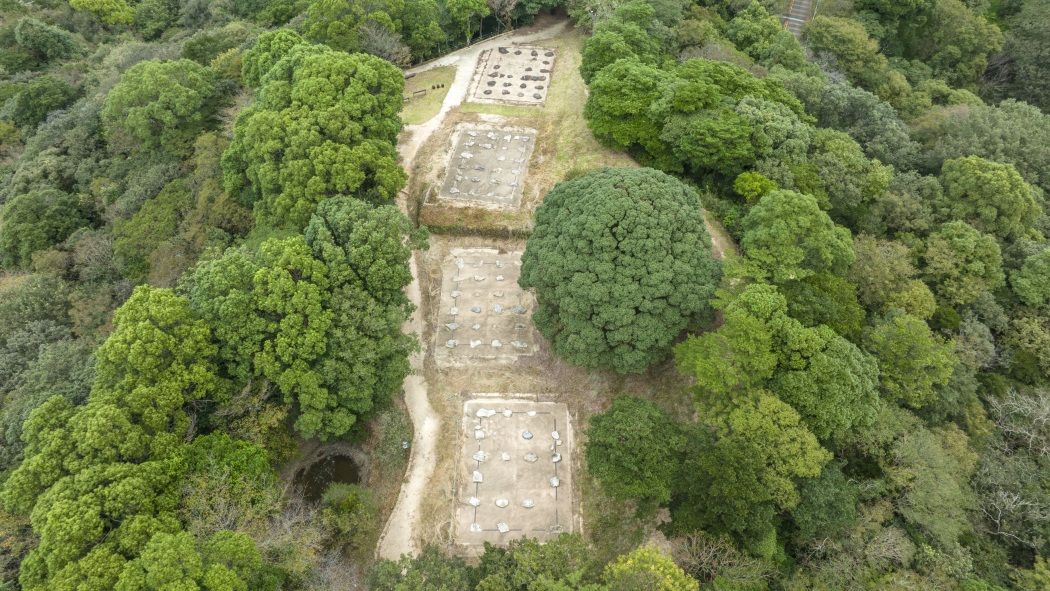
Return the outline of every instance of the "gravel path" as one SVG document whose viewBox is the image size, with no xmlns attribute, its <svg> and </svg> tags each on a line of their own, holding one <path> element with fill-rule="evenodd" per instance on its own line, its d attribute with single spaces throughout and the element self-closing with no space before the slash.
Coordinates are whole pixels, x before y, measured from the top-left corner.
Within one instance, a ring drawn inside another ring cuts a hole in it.
<svg viewBox="0 0 1050 591">
<path fill-rule="evenodd" d="M 429 401 L 427 384 L 423 376 L 424 357 L 427 346 L 424 342 L 423 350 L 410 358 L 413 373 L 404 382 L 405 401 L 413 424 L 414 436 L 406 477 L 397 501 L 378 543 L 377 554 L 379 558 L 396 560 L 403 554 L 418 554 L 415 531 L 419 520 L 420 500 L 433 472 L 436 461 L 435 449 L 440 420 Z M 448 112 L 465 100 L 481 52 L 509 42 L 526 43 L 555 36 L 568 26 L 568 20 L 560 21 L 520 36 L 512 32 L 494 37 L 407 71 L 407 73 L 417 73 L 436 67 L 451 65 L 457 67 L 457 72 L 438 114 L 427 122 L 419 125 L 405 125 L 404 130 L 410 133 L 398 146 L 403 168 L 411 175 L 413 161 L 420 147 L 442 124 Z M 410 262 L 413 280 L 405 291 L 417 308 L 402 330 L 409 333 L 414 332 L 421 337 L 423 333 L 423 311 L 418 276 L 420 253 L 416 252 Z M 403 211 L 407 211 L 403 193 L 397 203 Z"/>
</svg>

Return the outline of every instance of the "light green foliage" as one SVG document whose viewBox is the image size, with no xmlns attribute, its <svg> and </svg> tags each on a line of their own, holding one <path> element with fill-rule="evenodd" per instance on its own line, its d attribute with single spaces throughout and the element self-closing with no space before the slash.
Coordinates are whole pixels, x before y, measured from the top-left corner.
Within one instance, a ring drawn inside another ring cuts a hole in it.
<svg viewBox="0 0 1050 591">
<path fill-rule="evenodd" d="M 117 220 L 114 224 L 114 243 L 113 247 L 115 261 L 122 275 L 137 283 L 144 283 L 149 275 L 151 254 L 163 243 L 175 236 L 181 221 L 192 207 L 192 195 L 182 180 L 177 180 L 167 184 L 156 197 L 147 201 L 139 211 L 129 219 Z"/>
<path fill-rule="evenodd" d="M 756 172 L 746 172 L 739 174 L 734 183 L 734 191 L 741 196 L 748 202 L 754 202 L 770 192 L 777 190 L 778 186 L 774 181 Z"/>
<path fill-rule="evenodd" d="M 997 106 L 970 107 L 963 110 L 956 116 L 936 118 L 920 129 L 930 145 L 930 165 L 934 170 L 947 159 L 975 156 L 1003 164 L 1012 164 L 1028 183 L 1041 187 L 1045 192 L 1050 190 L 1050 116 L 1031 105 L 1008 98 Z"/>
<path fill-rule="evenodd" d="M 183 59 L 176 61 L 147 61 L 139 63 L 122 74 L 120 83 L 109 92 L 102 115 L 111 142 L 147 150 L 164 149 L 175 155 L 185 155 L 190 152 L 193 141 L 200 132 L 210 125 L 217 108 L 216 92 L 210 70 L 192 61 Z"/>
<path fill-rule="evenodd" d="M 265 76 L 275 64 L 286 56 L 295 47 L 306 44 L 302 37 L 292 29 L 282 28 L 275 31 L 268 31 L 259 35 L 255 46 L 245 52 L 243 56 L 242 77 L 246 85 L 253 88 L 258 88 L 262 86 Z"/>
<path fill-rule="evenodd" d="M 894 405 L 885 405 L 878 420 L 871 428 L 858 430 L 853 438 L 856 451 L 871 457 L 883 472 L 881 483 L 887 487 L 887 492 L 895 501 L 895 510 L 905 521 L 918 528 L 939 547 L 949 549 L 957 544 L 960 535 L 971 530 L 967 511 L 974 506 L 973 493 L 968 484 L 977 462 L 977 456 L 967 445 L 968 437 L 953 424 L 934 430 L 928 430 L 914 414 Z"/>
<path fill-rule="evenodd" d="M 647 545 L 618 558 L 616 562 L 609 564 L 606 568 L 604 577 L 609 591 L 627 591 L 641 589 L 648 589 L 654 591 L 699 591 L 699 584 L 697 580 L 689 576 L 675 564 L 671 557 L 652 545 Z"/>
<path fill-rule="evenodd" d="M 1005 278 L 999 246 L 993 237 L 982 233 L 963 221 L 953 221 L 943 225 L 929 237 L 923 257 L 925 264 L 924 275 L 933 285 L 933 292 L 942 300 L 951 305 L 964 305 L 973 301 L 980 293 L 993 291 L 1004 283 Z"/>
<path fill-rule="evenodd" d="M 636 58 L 640 63 L 655 64 L 660 53 L 659 42 L 648 33 L 647 29 L 652 22 L 656 11 L 650 3 L 635 1 L 625 3 L 616 9 L 613 15 L 596 27 L 593 35 L 585 41 L 581 54 L 580 73 L 586 83 L 591 83 L 594 77 L 603 69 L 621 59 Z"/>
<path fill-rule="evenodd" d="M 184 405 L 196 399 L 222 397 L 221 385 L 214 374 L 216 369 L 213 360 L 217 350 L 211 339 L 211 330 L 203 321 L 196 318 L 187 300 L 167 290 L 142 286 L 135 289 L 131 297 L 114 315 L 115 330 L 96 353 L 96 378 L 92 391 L 92 401 L 117 405 L 151 433 L 178 432 L 186 427 L 187 420 L 180 411 Z"/>
<path fill-rule="evenodd" d="M 379 530 L 376 501 L 370 490 L 361 486 L 333 483 L 328 486 L 321 500 L 320 520 L 326 532 L 329 546 L 354 554 L 368 552 L 375 543 Z"/>
<path fill-rule="evenodd" d="M 1016 580 L 1019 588 L 1025 591 L 1036 591 L 1040 589 L 1044 589 L 1050 586 L 1050 562 L 1040 555 L 1036 557 L 1035 563 L 1032 570 L 1022 570 L 1016 574 Z"/>
<path fill-rule="evenodd" d="M 888 400 L 902 403 L 918 408 L 930 403 L 936 396 L 936 387 L 947 383 L 953 373 L 956 361 L 952 345 L 933 333 L 924 321 L 904 313 L 893 313 L 865 332 L 863 342 L 865 349 L 877 358 L 881 375 L 881 387 Z"/>
<path fill-rule="evenodd" d="M 674 78 L 660 69 L 628 59 L 616 62 L 597 73 L 588 88 L 589 94 L 584 110 L 584 114 L 597 139 L 617 149 L 640 148 L 654 160 L 661 163 L 665 169 L 674 166 L 674 158 L 659 137 L 659 132 L 649 119 L 649 107 L 659 98 L 661 85 Z"/>
<path fill-rule="evenodd" d="M 623 500 L 636 499 L 650 500 L 659 503 L 665 503 L 671 499 L 671 484 L 678 467 L 685 443 L 678 426 L 661 410 L 649 401 L 631 397 L 615 398 L 611 409 L 592 417 L 586 433 L 588 440 L 585 450 L 589 472 L 603 485 L 604 491 L 611 497 Z"/>
<path fill-rule="evenodd" d="M 79 48 L 73 35 L 66 30 L 50 25 L 31 17 L 24 17 L 17 22 L 14 29 L 15 39 L 21 48 L 32 52 L 45 61 L 67 59 L 74 56 L 78 52 Z"/>
<path fill-rule="evenodd" d="M 124 0 L 70 0 L 70 6 L 75 10 L 89 12 L 95 17 L 104 22 L 112 24 L 131 24 L 134 18 L 133 13 Z"/>
<path fill-rule="evenodd" d="M 33 411 L 23 429 L 26 459 L 6 481 L 2 495 L 6 510 L 30 514 L 33 527 L 41 542 L 23 562 L 20 581 L 24 589 L 72 588 L 75 583 L 91 589 L 113 588 L 128 559 L 137 556 L 155 534 L 174 533 L 181 529 L 175 513 L 178 502 L 178 482 L 182 468 L 178 449 L 189 422 L 182 407 L 193 400 L 216 396 L 216 381 L 209 359 L 216 352 L 207 327 L 193 316 L 187 302 L 169 291 L 140 287 L 114 316 L 115 331 L 97 353 L 97 374 L 88 405 L 74 409 L 65 398 L 55 396 Z"/>
<path fill-rule="evenodd" d="M 721 274 L 719 264 L 710 256 L 710 239 L 704 226 L 698 197 L 692 189 L 669 176 L 651 169 L 605 168 L 557 185 L 545 198 L 536 215 L 536 226 L 522 257 L 521 287 L 535 288 L 538 306 L 533 318 L 538 329 L 550 343 L 553 351 L 573 363 L 589 367 L 608 367 L 623 373 L 642 371 L 668 354 L 671 341 L 685 328 L 704 322 L 710 314 L 708 301 Z"/>
<path fill-rule="evenodd" d="M 461 27 L 464 33 L 464 37 L 469 42 L 473 34 L 474 28 L 473 22 L 476 18 L 480 29 L 482 19 L 490 14 L 488 3 L 484 0 L 445 0 L 445 7 L 453 21 Z"/>
<path fill-rule="evenodd" d="M 33 253 L 50 247 L 63 241 L 77 229 L 89 225 L 94 217 L 92 208 L 77 197 L 57 190 L 40 190 L 17 196 L 5 205 L 0 220 L 0 266 L 7 268 L 29 268 Z"/>
<path fill-rule="evenodd" d="M 464 560 L 458 557 L 447 557 L 437 546 L 427 545 L 415 559 L 410 555 L 402 555 L 399 561 L 379 560 L 372 569 L 369 578 L 369 587 L 375 591 L 471 591 L 469 569 Z"/>
<path fill-rule="evenodd" d="M 233 142 L 222 158 L 226 190 L 255 205 L 257 220 L 275 227 L 304 228 L 318 203 L 337 195 L 349 195 L 381 202 L 391 202 L 405 183 L 406 175 L 398 164 L 394 145 L 401 124 L 397 116 L 402 104 L 403 74 L 389 62 L 363 54 L 348 54 L 320 46 L 297 45 L 266 74 L 258 103 L 238 114 Z"/>
<path fill-rule="evenodd" d="M 762 158 L 774 155 L 789 159 L 802 156 L 808 146 L 810 129 L 802 123 L 809 121 L 800 102 L 776 80 L 757 78 L 742 68 L 727 63 L 702 59 L 691 59 L 673 68 L 660 69 L 630 57 L 615 62 L 596 73 L 589 87 L 589 96 L 584 113 L 596 137 L 607 144 L 632 151 L 644 162 L 664 170 L 678 172 L 687 171 L 698 176 L 718 175 L 732 179 Z"/>
<path fill-rule="evenodd" d="M 875 418 L 879 407 L 878 390 L 879 369 L 874 359 L 843 338 L 837 336 L 830 340 L 824 349 L 810 357 L 806 369 L 789 371 L 776 376 L 772 388 L 781 398 L 792 405 L 806 419 L 806 423 L 817 437 L 825 439 L 835 434 L 847 432 L 856 425 L 870 424 Z"/>
<path fill-rule="evenodd" d="M 943 201 L 940 208 L 941 214 L 949 219 L 965 221 L 981 232 L 991 234 L 1002 240 L 1015 240 L 1029 232 L 1042 212 L 1033 195 L 1033 191 L 1012 165 L 995 163 L 976 156 L 944 161 L 940 181 L 944 188 Z"/>
<path fill-rule="evenodd" d="M 835 225 L 825 212 L 821 211 L 814 196 L 779 190 L 766 194 L 743 220 L 744 234 L 740 244 L 748 266 L 758 277 L 768 278 L 777 283 L 803 279 L 814 274 L 826 272 L 841 276 L 855 260 L 849 230 Z"/>
<path fill-rule="evenodd" d="M 45 75 L 34 79 L 25 84 L 17 94 L 5 104 L 0 115 L 17 125 L 24 128 L 34 128 L 45 120 L 50 113 L 58 109 L 66 108 L 78 98 L 79 91 L 65 82 L 51 76 Z"/>
<path fill-rule="evenodd" d="M 1020 270 L 1012 272 L 1010 276 L 1010 284 L 1014 292 L 1025 304 L 1036 307 L 1042 307 L 1050 302 L 1050 249 L 1045 249 L 1038 253 L 1026 258 Z"/>
<path fill-rule="evenodd" d="M 690 337 L 674 350 L 681 371 L 697 377 L 696 396 L 702 400 L 715 400 L 747 391 L 762 384 L 772 376 L 779 362 L 774 346 L 779 342 L 773 334 L 774 324 L 785 324 L 786 302 L 773 286 L 754 284 L 747 287 L 741 295 L 722 307 L 723 325 L 716 331 Z"/>
<path fill-rule="evenodd" d="M 876 390 L 878 371 L 873 360 L 848 341 L 835 335 L 827 326 L 805 327 L 787 314 L 787 302 L 774 286 L 756 283 L 747 286 L 741 294 L 723 306 L 723 325 L 717 331 L 690 338 L 675 349 L 680 369 L 697 379 L 696 397 L 702 416 L 715 416 L 746 392 L 757 388 L 770 387 L 784 400 L 792 404 L 816 435 L 822 438 L 847 431 L 854 426 L 870 423 L 878 409 Z"/>
<path fill-rule="evenodd" d="M 795 482 L 798 478 L 816 477 L 832 455 L 822 448 L 815 437 L 802 422 L 800 416 L 792 407 L 765 391 L 756 391 L 741 401 L 727 414 L 714 420 L 714 426 L 718 427 L 721 439 L 731 445 L 748 450 L 766 467 L 759 478 L 774 504 L 781 509 L 791 509 L 798 505 L 800 498 Z"/>
</svg>

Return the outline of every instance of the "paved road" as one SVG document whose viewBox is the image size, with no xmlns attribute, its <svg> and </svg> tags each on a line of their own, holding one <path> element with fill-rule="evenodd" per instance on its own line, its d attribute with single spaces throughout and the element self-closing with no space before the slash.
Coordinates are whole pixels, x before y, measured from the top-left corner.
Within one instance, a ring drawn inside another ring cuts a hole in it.
<svg viewBox="0 0 1050 591">
<path fill-rule="evenodd" d="M 785 16 L 781 18 L 785 29 L 800 37 L 805 24 L 812 15 L 812 0 L 790 0 L 787 12 Z"/>
</svg>

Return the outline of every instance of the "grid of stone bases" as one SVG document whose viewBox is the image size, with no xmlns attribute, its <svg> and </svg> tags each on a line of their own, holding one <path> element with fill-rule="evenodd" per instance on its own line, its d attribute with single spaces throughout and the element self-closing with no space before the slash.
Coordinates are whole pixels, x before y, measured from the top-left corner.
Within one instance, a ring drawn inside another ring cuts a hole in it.
<svg viewBox="0 0 1050 591">
<path fill-rule="evenodd" d="M 517 283 L 520 272 L 520 252 L 502 253 L 495 249 L 475 248 L 471 249 L 452 249 L 449 256 L 443 260 L 440 305 L 437 312 L 439 324 L 436 331 L 435 361 L 441 366 L 458 365 L 484 360 L 510 361 L 520 356 L 533 354 L 535 347 L 535 332 L 530 317 L 535 302 L 530 292 L 521 289 Z"/>
<path fill-rule="evenodd" d="M 469 400 L 464 406 L 464 439 L 456 506 L 456 544 L 468 550 L 480 551 L 485 542 L 503 545 L 524 535 L 546 541 L 563 532 L 571 532 L 573 523 L 571 468 L 572 433 L 566 404 L 496 399 Z"/>
<path fill-rule="evenodd" d="M 507 102 L 516 104 L 541 105 L 545 103 L 554 66 L 555 53 L 551 50 L 540 47 L 521 45 L 486 50 L 479 61 L 479 76 L 475 82 L 471 100 L 476 102 L 493 103 Z"/>
<path fill-rule="evenodd" d="M 446 176 L 440 192 L 440 198 L 468 201 L 492 206 L 513 208 L 519 205 L 522 193 L 522 187 L 535 141 L 535 129 L 494 129 L 472 126 L 459 128 L 453 135 L 454 150 L 450 154 Z"/>
</svg>

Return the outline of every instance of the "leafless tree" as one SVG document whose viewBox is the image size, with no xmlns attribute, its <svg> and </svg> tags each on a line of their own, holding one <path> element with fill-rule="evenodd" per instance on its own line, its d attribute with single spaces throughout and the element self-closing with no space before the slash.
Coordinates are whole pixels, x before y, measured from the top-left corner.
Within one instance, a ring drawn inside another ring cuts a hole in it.
<svg viewBox="0 0 1050 591">
<path fill-rule="evenodd" d="M 409 48 L 402 43 L 400 35 L 391 31 L 379 23 L 373 20 L 366 20 L 358 29 L 362 51 L 384 59 L 391 62 L 399 67 L 405 67 L 411 63 L 411 53 Z"/>
<path fill-rule="evenodd" d="M 505 30 L 510 29 L 510 22 L 511 14 L 517 3 L 517 0 L 487 0 L 490 11 L 500 22 Z"/>
</svg>

